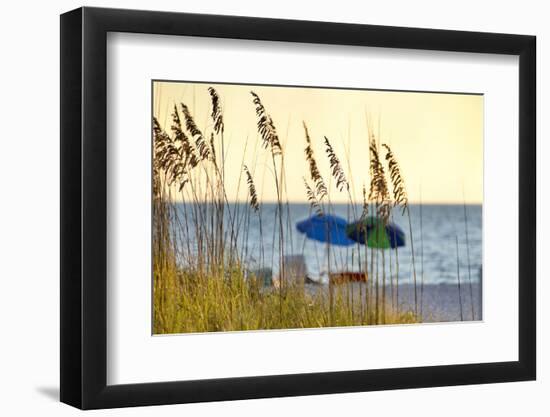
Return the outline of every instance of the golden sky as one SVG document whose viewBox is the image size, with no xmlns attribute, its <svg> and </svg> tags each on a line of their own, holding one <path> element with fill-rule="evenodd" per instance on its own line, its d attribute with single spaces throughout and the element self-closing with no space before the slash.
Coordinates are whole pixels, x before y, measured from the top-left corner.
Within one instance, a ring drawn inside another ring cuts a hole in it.
<svg viewBox="0 0 550 417">
<path fill-rule="evenodd" d="M 436 203 L 481 203 L 483 198 L 483 96 L 479 95 L 428 93 L 239 85 L 178 82 L 153 82 L 153 113 L 168 132 L 170 125 L 170 114 L 175 103 L 184 102 L 190 109 L 200 129 L 209 137 L 212 128 L 210 95 L 207 90 L 210 85 L 217 90 L 221 100 L 225 125 L 224 143 L 226 191 L 230 200 L 247 200 L 243 177 L 238 187 L 243 163 L 250 167 L 262 202 L 276 201 L 276 195 L 269 152 L 261 147 L 261 139 L 257 132 L 255 111 L 250 91 L 256 92 L 274 121 L 285 155 L 286 196 L 290 202 L 306 202 L 303 176 L 309 179 L 308 166 L 304 157 L 305 140 L 303 122 L 307 124 L 312 141 L 316 159 L 325 182 L 330 185 L 330 199 L 334 202 L 348 202 L 347 193 L 338 192 L 331 177 L 323 140 L 327 136 L 344 167 L 356 200 L 361 201 L 363 183 L 369 185 L 369 158 L 367 128 L 367 119 L 382 143 L 390 145 L 399 162 L 411 202 Z"/>
</svg>

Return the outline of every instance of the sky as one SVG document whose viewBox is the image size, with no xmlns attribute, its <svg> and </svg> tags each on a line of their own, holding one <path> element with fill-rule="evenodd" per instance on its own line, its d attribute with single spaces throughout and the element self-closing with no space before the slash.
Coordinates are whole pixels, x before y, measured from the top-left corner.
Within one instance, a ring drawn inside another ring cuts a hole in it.
<svg viewBox="0 0 550 417">
<path fill-rule="evenodd" d="M 164 128 L 169 132 L 174 104 L 186 103 L 199 127 L 208 138 L 213 127 L 210 96 L 207 88 L 213 86 L 220 96 L 225 126 L 223 141 L 223 153 L 225 157 L 225 188 L 229 200 L 247 201 L 247 192 L 242 171 L 243 163 L 250 168 L 261 202 L 276 201 L 276 190 L 270 152 L 261 147 L 262 142 L 257 130 L 255 109 L 250 91 L 257 93 L 274 122 L 284 153 L 284 178 L 285 200 L 292 202 L 307 202 L 303 178 L 310 180 L 308 166 L 303 153 L 306 145 L 303 123 L 307 124 L 317 162 L 322 176 L 329 187 L 330 200 L 334 203 L 349 201 L 348 193 L 337 191 L 335 181 L 331 176 L 329 161 L 325 152 L 324 137 L 329 139 L 350 183 L 352 198 L 359 203 L 362 199 L 362 186 L 370 183 L 369 170 L 368 126 L 372 129 L 380 142 L 388 144 L 397 158 L 411 203 L 440 204 L 481 204 L 483 199 L 483 96 L 479 95 L 299 87 L 219 84 L 213 83 L 163 82 L 154 81 L 153 86 L 153 114 Z M 216 137 L 217 155 L 222 155 L 222 140 Z"/>
</svg>

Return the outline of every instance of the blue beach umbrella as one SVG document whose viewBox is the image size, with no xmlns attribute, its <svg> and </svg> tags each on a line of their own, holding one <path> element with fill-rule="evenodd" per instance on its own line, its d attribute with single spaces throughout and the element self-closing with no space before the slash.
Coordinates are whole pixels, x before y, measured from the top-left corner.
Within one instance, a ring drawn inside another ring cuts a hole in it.
<svg viewBox="0 0 550 417">
<path fill-rule="evenodd" d="M 337 216 L 326 214 L 321 215 L 315 215 L 305 220 L 296 223 L 297 230 L 307 236 L 308 238 L 322 242 L 326 242 L 334 245 L 345 246 L 356 244 L 353 240 L 349 239 L 346 233 L 346 228 L 348 225 L 345 219 Z"/>
<path fill-rule="evenodd" d="M 365 219 L 352 223 L 346 228 L 347 236 L 354 241 L 361 244 L 365 244 L 369 247 L 383 249 L 400 247 L 405 246 L 405 234 L 400 227 L 393 223 L 384 224 L 380 219 L 371 216 Z"/>
</svg>

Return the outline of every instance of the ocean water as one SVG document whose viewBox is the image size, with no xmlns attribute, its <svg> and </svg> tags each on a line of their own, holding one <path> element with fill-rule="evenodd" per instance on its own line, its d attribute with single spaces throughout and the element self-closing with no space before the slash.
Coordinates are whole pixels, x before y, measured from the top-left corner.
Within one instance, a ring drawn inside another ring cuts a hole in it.
<svg viewBox="0 0 550 417">
<path fill-rule="evenodd" d="M 368 252 L 370 270 L 370 257 L 372 252 L 377 260 L 375 267 L 381 272 L 383 255 L 386 273 L 394 279 L 398 276 L 400 284 L 413 283 L 413 261 L 412 250 L 414 245 L 414 264 L 417 280 L 423 279 L 424 284 L 457 284 L 458 273 L 462 282 L 480 283 L 482 263 L 482 205 L 432 205 L 410 205 L 410 217 L 412 229 L 412 243 L 409 228 L 409 218 L 398 208 L 392 210 L 391 221 L 396 224 L 406 233 L 406 245 L 397 249 L 376 249 Z M 249 271 L 262 271 L 276 279 L 279 271 L 279 227 L 276 204 L 263 204 L 260 213 L 253 213 L 245 203 L 236 203 L 226 208 L 224 234 L 229 243 L 231 233 L 230 223 L 234 224 L 233 233 L 237 238 L 240 256 Z M 285 256 L 303 256 L 307 277 L 326 284 L 329 272 L 358 272 L 364 270 L 365 247 L 356 245 L 345 247 L 330 245 L 309 239 L 296 229 L 296 223 L 312 216 L 309 204 L 285 204 L 282 217 L 284 233 L 283 252 Z M 183 252 L 187 251 L 186 259 L 192 259 L 198 245 L 196 234 L 191 223 L 184 220 L 190 216 L 190 205 L 178 204 L 178 240 Z M 327 211 L 352 222 L 356 217 L 352 206 L 343 204 L 332 204 Z M 355 213 L 361 213 L 361 207 L 356 206 Z"/>
</svg>

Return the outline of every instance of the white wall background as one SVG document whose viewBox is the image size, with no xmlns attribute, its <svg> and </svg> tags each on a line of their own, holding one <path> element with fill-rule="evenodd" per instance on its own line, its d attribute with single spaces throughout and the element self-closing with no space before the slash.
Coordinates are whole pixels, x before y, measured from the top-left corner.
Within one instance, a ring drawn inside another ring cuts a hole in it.
<svg viewBox="0 0 550 417">
<path fill-rule="evenodd" d="M 58 402 L 59 292 L 59 13 L 81 6 L 81 2 L 63 0 L 54 3 L 34 1 L 5 2 L 0 19 L 1 42 L 0 135 L 0 275 L 0 327 L 2 334 L 0 349 L 0 408 L 2 415 L 75 415 L 77 411 Z M 538 127 L 539 149 L 538 209 L 540 214 L 550 209 L 550 194 L 543 185 L 550 172 L 541 162 L 550 156 L 550 148 L 542 141 L 550 126 L 543 118 L 550 91 L 544 72 L 548 74 L 550 31 L 544 2 L 529 0 L 518 2 L 465 0 L 449 3 L 433 0 L 377 2 L 347 0 L 315 2 L 288 0 L 265 2 L 254 0 L 204 0 L 196 3 L 164 0 L 90 1 L 86 5 L 302 19 L 531 34 L 538 36 Z M 515 415 L 546 416 L 550 411 L 546 393 L 550 390 L 550 363 L 547 359 L 550 341 L 550 327 L 545 323 L 550 317 L 550 306 L 543 301 L 550 295 L 550 285 L 546 279 L 550 269 L 545 256 L 550 247 L 550 220 L 539 214 L 538 230 L 539 284 L 538 322 L 539 376 L 536 382 L 291 398 L 99 411 L 93 415 L 180 415 L 269 416 L 309 414 L 321 416 L 348 415 L 468 416 L 481 415 Z"/>
</svg>

